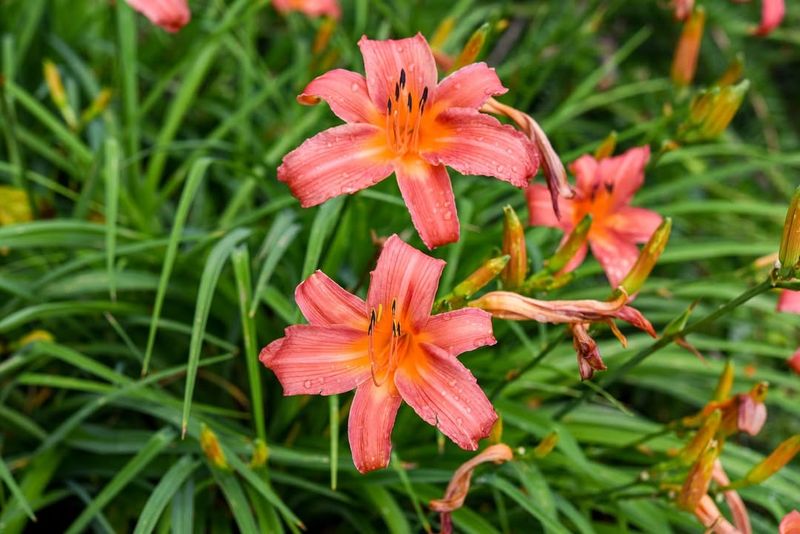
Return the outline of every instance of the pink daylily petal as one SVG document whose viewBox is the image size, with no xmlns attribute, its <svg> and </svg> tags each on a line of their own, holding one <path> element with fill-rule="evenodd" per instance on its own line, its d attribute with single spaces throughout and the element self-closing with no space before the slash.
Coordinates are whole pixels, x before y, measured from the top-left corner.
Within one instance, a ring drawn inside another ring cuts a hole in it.
<svg viewBox="0 0 800 534">
<path fill-rule="evenodd" d="M 365 124 L 345 124 L 324 131 L 307 140 L 297 148 L 285 156 L 277 171 L 278 179 L 287 183 L 293 195 L 300 200 L 301 206 L 306 207 L 317 205 L 333 197 L 343 194 L 350 194 L 379 182 L 391 174 L 392 166 L 385 156 L 385 135 L 383 131 L 374 126 Z"/>
<path fill-rule="evenodd" d="M 337 0 L 273 0 L 273 5 L 278 12 L 285 13 L 295 11 L 299 11 L 310 17 L 317 17 L 322 15 L 326 15 L 337 20 L 340 16 L 340 8 Z"/>
<path fill-rule="evenodd" d="M 787 362 L 789 366 L 796 374 L 800 375 L 800 348 L 799 348 Z"/>
<path fill-rule="evenodd" d="M 362 473 L 386 467 L 389 463 L 391 450 L 391 434 L 397 411 L 402 400 L 392 381 L 388 380 L 380 386 L 376 386 L 370 378 L 364 382 L 357 388 L 349 414 L 348 427 L 348 434 L 353 460 L 357 469 Z"/>
<path fill-rule="evenodd" d="M 779 526 L 779 534 L 800 534 L 800 514 L 797 510 L 793 510 L 793 511 L 787 514 L 782 520 Z"/>
<path fill-rule="evenodd" d="M 625 240 L 632 242 L 641 243 L 647 242 L 663 220 L 660 214 L 650 210 L 636 207 L 624 206 L 608 217 L 604 222 L 606 227 L 611 229 L 618 235 Z"/>
<path fill-rule="evenodd" d="M 752 436 L 757 435 L 763 427 L 767 418 L 767 409 L 763 402 L 758 402 L 748 395 L 742 395 L 739 402 L 738 417 L 737 425 L 740 431 L 745 432 Z"/>
<path fill-rule="evenodd" d="M 427 140 L 428 151 L 420 153 L 422 157 L 433 165 L 443 164 L 453 168 L 465 175 L 475 175 L 492 176 L 518 187 L 525 187 L 538 168 L 538 153 L 527 137 L 519 131 L 508 125 L 503 125 L 495 118 L 472 109 L 460 108 L 452 108 L 441 113 L 436 120 L 446 133 L 435 139 Z"/>
<path fill-rule="evenodd" d="M 419 335 L 420 339 L 444 350 L 452 356 L 457 356 L 462 353 L 487 345 L 494 345 L 496 341 L 493 335 L 491 315 L 485 311 L 473 308 L 464 308 L 462 309 L 431 316 Z"/>
<path fill-rule="evenodd" d="M 375 269 L 371 274 L 371 281 L 368 293 L 367 302 L 369 307 L 376 309 L 381 305 L 384 309 L 384 313 L 388 313 L 391 304 L 396 298 L 398 315 L 401 320 L 409 320 L 413 324 L 422 325 L 428 318 L 436 295 L 438 284 L 445 262 L 431 257 L 405 243 L 396 235 L 392 235 L 384 245 Z"/>
<path fill-rule="evenodd" d="M 429 249 L 457 241 L 460 231 L 452 185 L 446 168 L 442 165 L 432 165 L 419 158 L 410 158 L 396 165 L 395 170 L 397 180 L 401 193 L 410 213 L 412 221 L 422 240 Z"/>
<path fill-rule="evenodd" d="M 406 363 L 398 368 L 395 375 L 395 383 L 404 401 L 409 404 L 421 418 L 438 429 L 463 449 L 474 450 L 478 448 L 478 441 L 489 434 L 497 416 L 490 402 L 472 374 L 454 357 L 435 346 L 424 343 L 420 345 L 427 355 L 425 359 L 418 358 Z"/>
<path fill-rule="evenodd" d="M 259 359 L 264 365 L 269 367 L 269 361 L 276 356 L 285 341 L 285 337 L 274 340 L 262 349 L 259 355 Z"/>
<path fill-rule="evenodd" d="M 768 34 L 778 26 L 779 26 L 785 15 L 785 0 L 762 0 L 761 21 L 759 25 L 754 32 L 755 35 L 764 36 Z"/>
<path fill-rule="evenodd" d="M 529 225 L 536 226 L 559 227 L 569 232 L 573 226 L 573 205 L 571 201 L 560 196 L 558 197 L 559 207 L 561 214 L 560 220 L 553 211 L 552 199 L 551 195 L 547 187 L 541 184 L 532 184 L 525 189 L 529 213 Z"/>
<path fill-rule="evenodd" d="M 438 77 L 435 61 L 429 46 L 424 37 L 419 33 L 413 37 L 397 40 L 372 40 L 362 37 L 358 42 L 364 61 L 368 91 L 373 103 L 380 109 L 385 109 L 390 96 L 394 91 L 395 83 L 399 82 L 401 70 L 405 71 L 406 81 L 415 99 L 419 99 L 425 87 L 429 88 L 429 100 L 434 100 Z"/>
<path fill-rule="evenodd" d="M 781 293 L 778 301 L 777 310 L 781 312 L 796 313 L 800 314 L 800 291 L 784 290 Z"/>
<path fill-rule="evenodd" d="M 178 31 L 190 21 L 191 17 L 191 13 L 189 9 L 187 0 L 126 0 L 131 7 L 145 16 L 154 24 L 158 25 L 165 30 L 173 33 Z"/>
<path fill-rule="evenodd" d="M 589 196 L 595 188 L 596 181 L 599 177 L 598 172 L 598 161 L 590 155 L 583 155 L 569 165 L 570 171 L 576 176 L 576 188 L 580 196 Z"/>
<path fill-rule="evenodd" d="M 316 104 L 321 99 L 327 102 L 333 112 L 344 121 L 351 123 L 368 123 L 375 124 L 379 119 L 381 114 L 369 97 L 365 78 L 360 74 L 343 69 L 336 69 L 325 73 L 311 81 L 297 98 L 300 103 L 308 105 Z"/>
<path fill-rule="evenodd" d="M 590 235 L 590 246 L 593 254 L 603 268 L 612 287 L 616 287 L 628 273 L 636 261 L 639 254 L 637 247 L 633 244 L 622 239 L 613 232 L 605 232 L 597 237 Z"/>
<path fill-rule="evenodd" d="M 642 185 L 644 181 L 644 168 L 650 158 L 650 147 L 646 146 L 633 148 L 618 156 L 603 159 L 598 163 L 597 176 L 601 184 L 613 187 L 613 197 L 615 206 L 621 207 L 629 202 L 633 195 Z"/>
<path fill-rule="evenodd" d="M 453 108 L 451 107 L 478 109 L 492 96 L 505 94 L 508 90 L 501 83 L 494 69 L 482 62 L 468 65 L 459 69 L 442 80 L 437 91 L 435 106 L 445 108 Z"/>
<path fill-rule="evenodd" d="M 365 332 L 368 326 L 368 317 L 366 304 L 363 300 L 348 292 L 322 272 L 318 270 L 298 286 L 295 292 L 295 299 L 303 314 L 310 324 L 320 326 L 346 325 Z"/>
<path fill-rule="evenodd" d="M 752 530 L 746 506 L 736 490 L 724 491 L 724 496 L 733 516 L 735 526 L 744 534 L 751 534 Z M 714 463 L 712 473 L 712 478 L 716 483 L 722 487 L 730 485 L 730 480 L 725 471 L 720 460 L 718 458 Z"/>
<path fill-rule="evenodd" d="M 342 326 L 328 326 L 297 325 L 286 328 L 286 336 L 278 346 L 271 349 L 272 344 L 267 347 L 264 357 L 266 365 L 275 373 L 283 388 L 284 395 L 313 394 L 331 395 L 351 390 L 371 377 L 370 361 L 367 353 L 366 332 Z"/>
</svg>

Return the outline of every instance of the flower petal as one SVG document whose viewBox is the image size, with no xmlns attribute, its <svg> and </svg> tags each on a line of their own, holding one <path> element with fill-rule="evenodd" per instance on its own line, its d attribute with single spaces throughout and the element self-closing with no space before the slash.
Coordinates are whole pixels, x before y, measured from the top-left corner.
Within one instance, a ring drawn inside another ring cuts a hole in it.
<svg viewBox="0 0 800 534">
<path fill-rule="evenodd" d="M 741 395 L 739 404 L 737 425 L 740 431 L 745 432 L 752 436 L 757 435 L 763 427 L 767 418 L 767 409 L 763 402 L 758 402 L 748 395 Z"/>
<path fill-rule="evenodd" d="M 191 15 L 187 0 L 127 0 L 127 2 L 132 8 L 141 13 L 153 23 L 161 27 L 165 30 L 173 33 L 178 31 L 190 21 Z"/>
<path fill-rule="evenodd" d="M 662 217 L 657 213 L 648 209 L 626 206 L 624 206 L 603 221 L 604 226 L 613 230 L 626 241 L 641 243 L 647 242 L 658 227 L 662 221 Z"/>
<path fill-rule="evenodd" d="M 327 15 L 334 19 L 340 18 L 340 8 L 337 0 L 303 0 L 299 2 L 295 0 L 273 0 L 273 5 L 278 12 L 287 13 L 293 11 L 299 11 L 310 17 L 315 17 L 323 15 Z"/>
<path fill-rule="evenodd" d="M 635 245 L 621 238 L 614 231 L 607 231 L 595 236 L 590 234 L 590 245 L 592 253 L 601 265 L 612 287 L 617 287 L 627 274 L 636 261 L 639 251 Z"/>
<path fill-rule="evenodd" d="M 646 145 L 641 147 L 635 147 L 618 156 L 604 159 L 598 163 L 597 175 L 601 184 L 613 187 L 612 195 L 615 207 L 621 207 L 628 203 L 634 194 L 642 185 L 644 181 L 644 169 L 650 157 L 650 147 Z"/>
<path fill-rule="evenodd" d="M 761 20 L 759 26 L 755 29 L 754 34 L 760 36 L 764 36 L 768 34 L 778 26 L 779 26 L 785 15 L 785 0 L 762 0 Z"/>
<path fill-rule="evenodd" d="M 787 360 L 787 363 L 792 370 L 797 374 L 800 375 L 800 347 L 795 352 L 792 357 Z"/>
<path fill-rule="evenodd" d="M 259 355 L 259 359 L 264 365 L 269 367 L 269 363 L 270 359 L 274 358 L 279 351 L 285 341 L 285 337 L 274 340 L 262 349 Z"/>
<path fill-rule="evenodd" d="M 443 165 L 431 165 L 421 159 L 408 159 L 396 165 L 395 169 L 397 181 L 404 200 L 409 210 L 412 221 L 422 240 L 429 249 L 457 241 L 459 237 L 459 225 L 452 185 L 446 169 Z"/>
<path fill-rule="evenodd" d="M 422 419 L 436 427 L 463 449 L 477 450 L 478 441 L 489 434 L 497 416 L 490 402 L 471 373 L 458 360 L 441 349 L 429 344 L 422 343 L 420 347 L 425 352 L 424 357 L 408 359 L 395 373 L 395 383 L 404 401 L 409 404 Z"/>
<path fill-rule="evenodd" d="M 436 97 L 433 107 L 439 109 L 443 109 L 455 107 L 477 109 L 481 107 L 491 96 L 505 94 L 508 90 L 501 83 L 494 68 L 490 68 L 486 63 L 481 62 L 468 65 L 459 69 L 442 80 L 437 90 Z"/>
<path fill-rule="evenodd" d="M 583 155 L 569 165 L 570 171 L 576 176 L 576 188 L 579 194 L 584 197 L 590 196 L 599 177 L 597 172 L 598 166 L 598 162 L 592 155 Z"/>
<path fill-rule="evenodd" d="M 420 139 L 420 154 L 427 161 L 433 165 L 445 164 L 466 175 L 479 175 L 495 177 L 518 187 L 525 187 L 538 168 L 538 151 L 524 134 L 510 126 L 502 124 L 495 118 L 471 109 L 459 108 L 452 108 L 437 115 L 436 122 L 439 128 L 432 128 L 435 137 Z"/>
<path fill-rule="evenodd" d="M 437 346 L 453 356 L 487 345 L 493 345 L 497 342 L 493 336 L 491 315 L 485 311 L 473 308 L 465 308 L 454 311 L 431 316 L 419 334 L 420 339 Z"/>
<path fill-rule="evenodd" d="M 368 326 L 368 319 L 366 303 L 358 297 L 348 292 L 322 272 L 318 270 L 298 286 L 295 292 L 295 299 L 303 314 L 310 324 L 320 326 L 346 325 L 356 329 L 366 330 Z"/>
<path fill-rule="evenodd" d="M 385 134 L 379 129 L 368 124 L 345 124 L 324 131 L 307 140 L 297 148 L 285 156 L 277 171 L 278 179 L 287 183 L 293 195 L 300 200 L 301 206 L 306 207 L 317 205 L 329 199 L 342 194 L 350 194 L 379 182 L 391 174 L 392 166 L 386 156 Z"/>
<path fill-rule="evenodd" d="M 371 377 L 370 363 L 367 351 L 366 332 L 342 326 L 329 326 L 297 325 L 286 328 L 286 336 L 278 346 L 272 348 L 276 341 L 261 352 L 266 364 L 275 374 L 283 387 L 284 395 L 313 394 L 329 395 L 345 392 L 353 389 Z"/>
<path fill-rule="evenodd" d="M 437 292 L 439 279 L 445 264 L 444 261 L 430 257 L 402 241 L 397 235 L 391 235 L 384 245 L 375 269 L 371 274 L 371 281 L 368 293 L 367 302 L 370 308 L 382 307 L 388 310 L 393 300 L 397 300 L 397 312 L 402 323 L 408 319 L 415 325 L 421 325 L 429 316 Z"/>
<path fill-rule="evenodd" d="M 787 514 L 781 521 L 779 527 L 779 534 L 795 534 L 800 533 L 800 514 L 797 510 L 793 510 L 793 511 Z"/>
<path fill-rule="evenodd" d="M 381 114 L 369 97 L 365 78 L 360 74 L 344 69 L 336 69 L 325 73 L 311 81 L 297 98 L 300 103 L 310 105 L 318 103 L 320 99 L 325 100 L 336 115 L 343 120 L 349 123 L 367 123 L 376 124 L 381 119 Z"/>
<path fill-rule="evenodd" d="M 778 301 L 777 310 L 781 312 L 796 313 L 800 314 L 800 291 L 784 290 L 781 293 Z"/>
<path fill-rule="evenodd" d="M 552 198 L 547 187 L 541 184 L 532 184 L 525 189 L 529 213 L 529 225 L 536 226 L 561 227 L 566 232 L 572 231 L 573 223 L 573 201 L 558 196 L 559 207 L 561 214 L 561 219 L 557 217 L 553 209 Z"/>
<path fill-rule="evenodd" d="M 402 400 L 392 381 L 388 380 L 381 386 L 376 386 L 371 379 L 365 381 L 357 388 L 349 414 L 348 425 L 348 434 L 353 461 L 357 469 L 362 473 L 386 467 L 389 463 L 391 450 L 391 434 L 397 411 Z"/>
<path fill-rule="evenodd" d="M 414 37 L 397 40 L 371 40 L 363 36 L 358 42 L 364 61 L 366 80 L 369 94 L 374 104 L 380 109 L 385 109 L 390 96 L 394 90 L 395 84 L 399 82 L 401 70 L 405 70 L 407 86 L 416 101 L 420 98 L 426 86 L 429 91 L 429 99 L 433 98 L 437 84 L 438 76 L 435 61 L 427 40 L 418 32 Z"/>
</svg>

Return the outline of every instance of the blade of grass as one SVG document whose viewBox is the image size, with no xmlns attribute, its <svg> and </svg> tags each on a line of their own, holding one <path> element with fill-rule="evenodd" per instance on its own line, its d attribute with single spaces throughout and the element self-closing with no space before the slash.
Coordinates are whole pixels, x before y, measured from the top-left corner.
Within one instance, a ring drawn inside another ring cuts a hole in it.
<svg viewBox="0 0 800 534">
<path fill-rule="evenodd" d="M 105 199 L 106 237 L 106 264 L 108 275 L 110 299 L 116 302 L 115 256 L 116 236 L 119 190 L 119 148 L 115 139 L 112 138 L 106 141 L 104 153 L 105 157 L 105 167 L 104 171 L 105 185 Z"/>
<path fill-rule="evenodd" d="M 201 464 L 187 454 L 171 466 L 151 493 L 140 514 L 138 521 L 134 530 L 134 534 L 150 534 L 154 529 L 165 508 L 184 482 L 197 468 Z"/>
<path fill-rule="evenodd" d="M 215 480 L 223 493 L 240 531 L 245 534 L 258 534 L 259 531 L 255 523 L 249 503 L 239 482 L 233 474 L 209 466 Z"/>
<path fill-rule="evenodd" d="M 266 236 L 256 259 L 263 262 L 253 294 L 257 297 L 261 296 L 269 281 L 272 274 L 289 245 L 300 230 L 300 225 L 292 223 L 294 218 L 292 212 L 286 211 L 278 214 Z M 248 311 L 250 318 L 254 317 L 259 304 L 259 298 L 254 298 Z"/>
<path fill-rule="evenodd" d="M 41 454 L 35 455 L 20 481 L 19 487 L 28 502 L 35 502 L 43 493 L 50 482 L 64 455 L 64 451 L 51 450 Z M 28 522 L 28 517 L 23 511 L 23 506 L 18 499 L 12 498 L 0 512 L 0 530 L 5 534 L 18 534 L 22 532 Z"/>
<path fill-rule="evenodd" d="M 332 491 L 337 489 L 338 462 L 339 430 L 339 396 L 335 394 L 328 397 L 329 409 L 330 433 L 330 483 Z"/>
<path fill-rule="evenodd" d="M 37 519 L 23 492 L 17 484 L 2 457 L 0 455 L 0 478 L 6 485 L 9 489 L 12 495 L 31 520 L 36 521 Z"/>
</svg>

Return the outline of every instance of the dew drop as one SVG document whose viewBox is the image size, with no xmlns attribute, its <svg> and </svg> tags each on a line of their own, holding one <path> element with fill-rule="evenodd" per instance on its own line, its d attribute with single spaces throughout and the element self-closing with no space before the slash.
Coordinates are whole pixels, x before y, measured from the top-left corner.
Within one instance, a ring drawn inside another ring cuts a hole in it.
<svg viewBox="0 0 800 534">
<path fill-rule="evenodd" d="M 503 165 L 499 164 L 496 167 L 497 172 L 503 172 L 505 168 Z"/>
<path fill-rule="evenodd" d="M 351 90 L 354 92 L 358 92 L 360 87 L 359 88 L 359 84 L 354 82 L 354 83 L 351 84 Z"/>
<path fill-rule="evenodd" d="M 306 379 L 303 383 L 303 385 L 305 388 L 306 389 L 311 389 L 313 384 L 313 381 L 310 379 Z"/>
</svg>

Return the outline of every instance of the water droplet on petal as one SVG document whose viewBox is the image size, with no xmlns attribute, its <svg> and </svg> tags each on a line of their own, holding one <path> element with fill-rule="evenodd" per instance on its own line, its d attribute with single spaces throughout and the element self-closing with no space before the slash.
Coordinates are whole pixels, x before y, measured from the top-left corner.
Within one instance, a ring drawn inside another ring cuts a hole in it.
<svg viewBox="0 0 800 534">
<path fill-rule="evenodd" d="M 313 381 L 310 379 L 306 379 L 303 383 L 304 388 L 307 389 L 311 389 L 313 385 Z"/>
<path fill-rule="evenodd" d="M 354 92 L 358 92 L 360 87 L 359 84 L 354 82 L 354 83 L 351 84 L 351 90 Z"/>
</svg>

